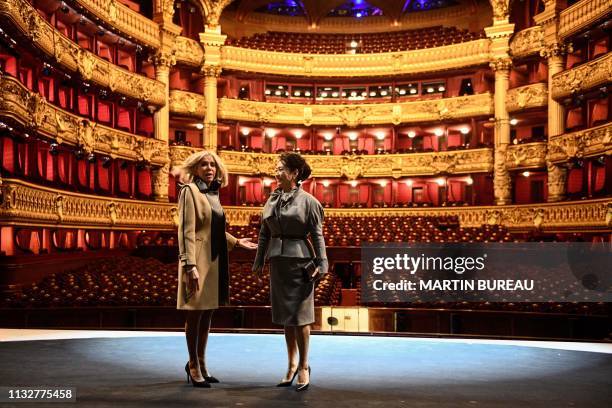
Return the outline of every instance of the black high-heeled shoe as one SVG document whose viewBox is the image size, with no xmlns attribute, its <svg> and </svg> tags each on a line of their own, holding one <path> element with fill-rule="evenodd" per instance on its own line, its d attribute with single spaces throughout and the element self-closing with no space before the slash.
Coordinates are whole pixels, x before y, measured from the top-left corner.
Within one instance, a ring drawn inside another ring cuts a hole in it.
<svg viewBox="0 0 612 408">
<path fill-rule="evenodd" d="M 291 386 L 293 382 L 297 375 L 298 371 L 297 368 L 293 375 L 289 381 L 284 381 L 277 384 L 277 387 L 287 387 Z"/>
<path fill-rule="evenodd" d="M 185 367 L 185 370 L 187 375 L 187 379 L 188 385 L 191 380 L 191 382 L 194 387 L 203 388 L 210 388 L 211 386 L 209 382 L 205 380 L 203 381 L 195 381 L 192 376 L 189 369 L 189 363 L 187 363 Z"/>
<path fill-rule="evenodd" d="M 203 376 L 206 381 L 206 382 L 213 383 L 220 383 L 220 380 L 213 376 L 209 376 L 203 375 Z M 200 365 L 202 368 L 203 364 L 203 363 L 201 363 Z"/>
<path fill-rule="evenodd" d="M 309 385 L 309 381 L 308 383 L 300 384 L 301 383 L 296 383 L 296 392 L 304 391 L 304 390 L 308 389 Z M 310 377 L 311 369 L 309 365 L 308 369 L 309 375 L 309 380 L 310 382 Z"/>
</svg>

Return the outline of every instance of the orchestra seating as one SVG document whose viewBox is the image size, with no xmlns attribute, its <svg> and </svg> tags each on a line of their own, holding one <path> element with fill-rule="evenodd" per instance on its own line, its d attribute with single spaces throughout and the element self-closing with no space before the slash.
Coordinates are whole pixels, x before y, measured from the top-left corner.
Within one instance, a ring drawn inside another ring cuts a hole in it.
<svg viewBox="0 0 612 408">
<path fill-rule="evenodd" d="M 277 32 L 271 31 L 237 39 L 228 39 L 226 45 L 271 51 L 316 54 L 343 54 L 352 49 L 357 53 L 374 53 L 402 51 L 429 48 L 443 46 L 485 38 L 484 32 L 475 33 L 455 27 L 434 26 L 426 28 L 380 33 L 350 34 L 321 34 Z"/>
</svg>

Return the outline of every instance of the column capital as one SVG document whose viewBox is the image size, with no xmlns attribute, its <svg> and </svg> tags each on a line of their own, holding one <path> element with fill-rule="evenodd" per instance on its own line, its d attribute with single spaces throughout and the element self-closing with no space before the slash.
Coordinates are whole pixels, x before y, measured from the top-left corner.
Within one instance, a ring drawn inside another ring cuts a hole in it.
<svg viewBox="0 0 612 408">
<path fill-rule="evenodd" d="M 567 44 L 558 42 L 546 44 L 540 51 L 540 56 L 547 59 L 555 57 L 563 57 L 568 53 L 573 51 L 573 48 L 571 44 Z"/>
<path fill-rule="evenodd" d="M 509 14 L 510 4 L 512 0 L 489 0 L 493 10 L 494 21 L 507 22 L 509 18 Z"/>
<path fill-rule="evenodd" d="M 509 72 L 509 71 L 512 66 L 512 60 L 509 58 L 499 58 L 494 60 L 489 63 L 490 68 L 497 73 L 498 72 Z"/>
<path fill-rule="evenodd" d="M 151 63 L 152 61 L 156 68 L 163 68 L 161 67 L 170 68 L 176 64 L 175 50 L 161 50 L 154 55 L 150 57 Z"/>
<path fill-rule="evenodd" d="M 216 65 L 204 64 L 201 68 L 201 73 L 206 77 L 212 77 L 217 78 L 221 75 L 222 67 L 218 65 Z"/>
</svg>

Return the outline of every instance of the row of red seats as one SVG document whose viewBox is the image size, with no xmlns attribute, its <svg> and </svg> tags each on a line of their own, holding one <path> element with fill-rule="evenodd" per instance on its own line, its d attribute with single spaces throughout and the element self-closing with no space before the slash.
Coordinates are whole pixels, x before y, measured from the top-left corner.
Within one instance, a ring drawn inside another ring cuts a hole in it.
<svg viewBox="0 0 612 408">
<path fill-rule="evenodd" d="M 389 52 L 436 47 L 480 39 L 485 37 L 484 32 L 472 33 L 467 30 L 454 27 L 435 26 L 426 28 L 385 33 L 349 34 L 321 34 L 274 32 L 259 33 L 249 37 L 243 37 L 239 39 L 228 39 L 226 44 L 247 48 L 286 52 L 328 54 L 342 54 L 352 49 L 359 53 L 368 53 Z"/>
</svg>

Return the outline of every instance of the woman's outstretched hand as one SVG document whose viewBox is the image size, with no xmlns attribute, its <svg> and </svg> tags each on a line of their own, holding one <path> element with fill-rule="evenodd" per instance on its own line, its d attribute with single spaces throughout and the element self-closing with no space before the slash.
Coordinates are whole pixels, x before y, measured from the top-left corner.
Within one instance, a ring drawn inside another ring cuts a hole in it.
<svg viewBox="0 0 612 408">
<path fill-rule="evenodd" d="M 237 244 L 239 247 L 251 250 L 257 249 L 258 245 L 252 242 L 250 238 L 242 238 L 238 239 Z"/>
</svg>

